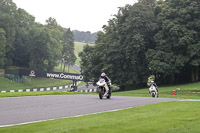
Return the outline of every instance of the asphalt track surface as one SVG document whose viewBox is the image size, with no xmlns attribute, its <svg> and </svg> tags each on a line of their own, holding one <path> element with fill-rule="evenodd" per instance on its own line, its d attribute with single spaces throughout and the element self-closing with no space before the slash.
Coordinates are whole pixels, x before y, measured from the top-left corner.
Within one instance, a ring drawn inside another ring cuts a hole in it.
<svg viewBox="0 0 200 133">
<path fill-rule="evenodd" d="M 111 111 L 115 110 L 119 110 L 133 107 L 137 106 L 141 106 L 149 104 L 153 104 L 162 102 L 173 101 L 180 101 L 180 99 L 159 98 L 143 97 L 130 97 L 116 96 L 112 96 L 111 99 L 106 99 L 100 100 L 97 95 L 48 95 L 44 96 L 34 96 L 18 97 L 4 98 L 0 98 L 0 127 L 10 126 L 36 122 L 61 118 L 74 117 L 85 115 Z"/>
</svg>

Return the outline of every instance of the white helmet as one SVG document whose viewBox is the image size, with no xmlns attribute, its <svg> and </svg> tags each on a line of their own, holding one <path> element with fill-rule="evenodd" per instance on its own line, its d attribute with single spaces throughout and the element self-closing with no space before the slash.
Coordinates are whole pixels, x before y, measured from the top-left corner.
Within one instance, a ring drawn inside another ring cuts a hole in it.
<svg viewBox="0 0 200 133">
<path fill-rule="evenodd" d="M 154 83 L 153 79 L 151 82 L 152 83 Z"/>
</svg>

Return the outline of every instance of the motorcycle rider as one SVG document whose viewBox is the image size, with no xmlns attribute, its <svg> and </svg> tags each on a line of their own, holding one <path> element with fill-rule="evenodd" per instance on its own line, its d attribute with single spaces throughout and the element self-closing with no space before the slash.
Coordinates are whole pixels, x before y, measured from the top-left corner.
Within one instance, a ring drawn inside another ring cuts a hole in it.
<svg viewBox="0 0 200 133">
<path fill-rule="evenodd" d="M 110 93 L 111 91 L 110 87 L 111 83 L 111 81 L 105 73 L 103 73 L 105 72 L 101 73 L 100 80 L 102 77 L 105 81 L 106 82 L 106 86 L 105 87 L 106 91 L 104 95 L 105 96 L 107 96 L 108 92 Z"/>
<path fill-rule="evenodd" d="M 151 87 L 151 85 L 155 86 L 155 87 L 157 91 L 158 94 L 158 87 L 154 81 L 152 80 L 150 84 Z M 150 92 L 149 91 L 149 93 L 150 93 Z"/>
</svg>

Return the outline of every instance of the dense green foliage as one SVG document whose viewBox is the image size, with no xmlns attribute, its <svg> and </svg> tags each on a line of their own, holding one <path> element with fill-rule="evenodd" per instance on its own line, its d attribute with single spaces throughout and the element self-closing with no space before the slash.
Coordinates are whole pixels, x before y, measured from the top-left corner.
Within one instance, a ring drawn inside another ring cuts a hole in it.
<svg viewBox="0 0 200 133">
<path fill-rule="evenodd" d="M 75 41 L 80 42 L 92 44 L 96 43 L 95 42 L 97 37 L 97 33 L 95 32 L 96 33 L 92 33 L 89 31 L 86 32 L 82 31 L 74 30 L 72 31 L 74 36 Z"/>
<path fill-rule="evenodd" d="M 45 25 L 40 24 L 35 22 L 35 18 L 24 10 L 16 7 L 15 3 L 12 2 L 12 0 L 0 0 L 0 66 L 1 68 L 5 67 L 9 65 L 13 65 L 32 68 L 36 69 L 47 70 L 52 71 L 55 66 L 57 65 L 59 60 L 63 60 L 63 64 L 73 65 L 76 59 L 74 52 L 74 38 L 73 34 L 70 29 L 66 29 L 62 27 L 58 24 L 54 18 L 50 18 L 47 20 Z"/>
<path fill-rule="evenodd" d="M 0 29 L 0 68 L 2 68 L 5 64 L 5 49 L 6 43 L 5 32 L 1 27 Z"/>
<path fill-rule="evenodd" d="M 163 81 L 170 82 L 180 83 L 181 82 L 198 81 L 198 74 L 200 62 L 200 32 L 199 34 L 200 28 L 200 1 L 196 0 L 170 0 L 158 5 L 161 11 L 157 14 L 157 18 L 159 29 L 154 37 L 156 44 L 156 46 L 149 50 L 147 54 L 147 61 L 149 62 L 149 66 L 154 73 L 160 76 L 159 78 Z"/>
<path fill-rule="evenodd" d="M 168 0 L 164 1 L 160 0 L 140 0 L 133 5 L 127 5 L 124 7 L 120 7 L 118 12 L 113 19 L 109 20 L 107 25 L 103 27 L 104 31 L 97 34 L 98 38 L 95 46 L 85 46 L 83 52 L 79 54 L 82 60 L 81 65 L 82 70 L 85 77 L 85 81 L 89 81 L 92 80 L 97 81 L 101 72 L 106 72 L 111 79 L 113 83 L 119 85 L 121 89 L 131 89 L 146 86 L 147 80 L 150 75 L 155 75 L 156 79 L 159 84 L 190 82 L 198 81 L 199 74 L 198 73 L 200 66 L 200 12 L 200 0 Z"/>
</svg>

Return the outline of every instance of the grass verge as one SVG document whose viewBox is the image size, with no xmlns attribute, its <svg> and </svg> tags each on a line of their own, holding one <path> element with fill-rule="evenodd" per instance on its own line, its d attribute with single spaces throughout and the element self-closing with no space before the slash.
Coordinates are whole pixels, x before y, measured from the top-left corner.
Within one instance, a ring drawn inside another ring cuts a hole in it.
<svg viewBox="0 0 200 133">
<path fill-rule="evenodd" d="M 170 102 L 154 104 L 127 109 L 113 112 L 109 112 L 78 117 L 74 117 L 54 120 L 23 125 L 7 127 L 0 128 L 0 133 L 8 133 L 12 132 L 19 133 L 52 133 L 100 133 L 104 132 L 115 133 L 123 133 L 121 132 L 130 133 L 147 133 L 151 132 L 158 133 L 198 133 L 200 128 L 200 111 L 199 113 L 200 103 L 198 102 L 188 102 Z"/>
<path fill-rule="evenodd" d="M 54 72 L 63 72 L 64 65 L 60 63 L 59 62 L 58 67 L 57 65 L 54 69 Z M 66 65 L 64 73 L 80 73 L 75 70 L 71 68 L 67 68 L 69 67 Z"/>
<path fill-rule="evenodd" d="M 59 90 L 57 91 L 45 91 L 39 92 L 41 91 L 33 92 L 14 92 L 10 93 L 12 92 L 8 93 L 0 93 L 0 97 L 16 97 L 29 96 L 33 96 L 48 95 L 70 95 L 79 94 L 83 94 L 83 93 L 73 92 L 60 92 Z M 93 94 L 91 93 L 84 93 L 85 94 Z"/>
<path fill-rule="evenodd" d="M 166 98 L 175 98 L 192 99 L 200 99 L 200 82 L 196 82 L 198 83 L 185 84 L 172 86 L 167 86 L 159 87 L 159 97 Z M 136 90 L 125 91 L 113 93 L 113 95 L 118 96 L 127 96 L 144 97 L 150 97 L 150 95 L 148 91 L 148 86 L 147 88 Z M 175 90 L 176 90 L 176 95 L 172 95 L 172 91 Z M 180 89 L 177 89 L 178 88 Z"/>
<path fill-rule="evenodd" d="M 18 82 L 12 81 L 6 78 L 2 77 L 0 77 L 0 90 L 9 90 L 26 89 L 37 88 L 44 87 L 48 87 L 61 86 L 66 85 L 72 83 L 72 81 L 66 80 L 54 79 L 40 78 L 36 78 L 26 77 L 25 81 L 23 82 Z"/>
</svg>

